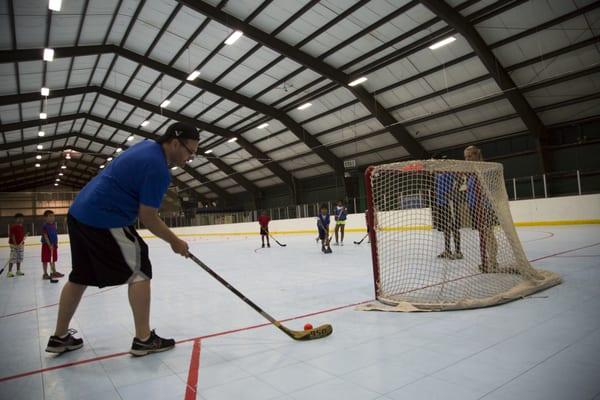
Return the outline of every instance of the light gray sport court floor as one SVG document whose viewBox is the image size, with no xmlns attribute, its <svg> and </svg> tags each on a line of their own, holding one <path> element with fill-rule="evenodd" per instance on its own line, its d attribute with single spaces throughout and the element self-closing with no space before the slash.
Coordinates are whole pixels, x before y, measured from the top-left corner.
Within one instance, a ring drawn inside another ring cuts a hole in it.
<svg viewBox="0 0 600 400">
<path fill-rule="evenodd" d="M 305 322 L 334 324 L 334 335 L 316 342 L 294 342 L 270 326 L 223 333 L 264 323 L 264 319 L 192 263 L 172 254 L 167 245 L 157 240 L 149 240 L 154 267 L 152 321 L 159 334 L 183 341 L 172 351 L 135 360 L 126 354 L 132 338 L 132 324 L 125 287 L 88 290 L 77 313 L 73 326 L 85 340 L 84 348 L 57 358 L 42 351 L 53 328 L 62 281 L 57 286 L 42 281 L 38 247 L 26 248 L 25 278 L 0 280 L 0 399 L 306 399 L 600 399 L 600 225 L 518 228 L 528 256 L 535 266 L 559 272 L 565 283 L 524 300 L 486 309 L 439 313 L 402 314 L 353 311 L 351 306 L 286 322 L 291 329 L 301 329 Z M 335 248 L 331 256 L 321 254 L 311 235 L 280 237 L 288 246 L 256 250 L 258 238 L 198 239 L 191 242 L 192 251 L 275 317 L 282 319 L 324 311 L 373 298 L 369 247 L 351 244 L 362 235 L 349 233 L 344 248 Z M 66 273 L 70 264 L 68 246 L 61 247 L 59 269 Z M 190 367 L 198 372 L 196 393 L 188 384 Z M 197 363 L 191 359 L 195 343 L 192 339 L 213 334 L 196 342 Z M 5 261 L 8 250 L 3 248 L 0 257 Z"/>
</svg>

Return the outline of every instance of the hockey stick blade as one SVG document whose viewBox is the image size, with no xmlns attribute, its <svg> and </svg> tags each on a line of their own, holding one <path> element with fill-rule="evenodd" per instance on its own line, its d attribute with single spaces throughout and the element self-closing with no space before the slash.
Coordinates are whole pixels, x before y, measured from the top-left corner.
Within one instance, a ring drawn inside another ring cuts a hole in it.
<svg viewBox="0 0 600 400">
<path fill-rule="evenodd" d="M 274 236 L 269 235 L 271 239 L 273 239 L 278 245 L 282 247 L 286 247 L 287 245 L 288 244 L 283 244 L 278 241 L 278 240 L 273 237 Z"/>
<path fill-rule="evenodd" d="M 332 325 L 328 324 L 324 324 L 317 327 L 309 330 L 299 331 L 292 330 L 284 326 L 277 322 L 276 325 L 278 327 L 294 340 L 303 341 L 314 340 L 324 338 L 332 334 L 333 333 L 333 329 Z"/>
<path fill-rule="evenodd" d="M 360 245 L 367 237 L 368 235 L 367 233 L 361 240 L 357 242 L 358 241 L 354 241 L 354 244 Z"/>
</svg>

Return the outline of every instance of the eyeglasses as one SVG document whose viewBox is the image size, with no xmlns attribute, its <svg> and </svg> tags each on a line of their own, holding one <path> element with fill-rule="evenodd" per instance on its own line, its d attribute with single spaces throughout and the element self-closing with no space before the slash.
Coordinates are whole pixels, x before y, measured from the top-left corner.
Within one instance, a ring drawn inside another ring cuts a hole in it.
<svg viewBox="0 0 600 400">
<path fill-rule="evenodd" d="M 196 151 L 191 150 L 185 143 L 182 139 L 178 139 L 178 140 L 183 147 L 187 150 L 190 155 L 189 154 L 189 159 L 192 159 L 196 157 L 197 155 Z"/>
</svg>

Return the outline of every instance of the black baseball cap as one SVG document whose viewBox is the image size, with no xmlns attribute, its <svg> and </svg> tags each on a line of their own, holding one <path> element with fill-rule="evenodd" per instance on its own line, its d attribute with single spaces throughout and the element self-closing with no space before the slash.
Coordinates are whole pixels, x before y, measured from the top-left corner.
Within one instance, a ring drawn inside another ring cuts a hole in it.
<svg viewBox="0 0 600 400">
<path fill-rule="evenodd" d="M 164 135 L 157 139 L 157 143 L 162 143 L 170 139 L 183 139 L 200 140 L 200 133 L 198 129 L 193 125 L 187 123 L 181 122 L 177 122 L 170 125 L 167 129 Z"/>
</svg>

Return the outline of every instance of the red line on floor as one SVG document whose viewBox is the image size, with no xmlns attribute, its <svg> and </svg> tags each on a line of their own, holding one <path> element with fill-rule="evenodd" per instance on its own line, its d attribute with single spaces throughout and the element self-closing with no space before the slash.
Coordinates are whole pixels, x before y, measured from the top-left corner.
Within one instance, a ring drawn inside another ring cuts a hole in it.
<svg viewBox="0 0 600 400">
<path fill-rule="evenodd" d="M 201 343 L 200 339 L 196 339 L 194 343 L 189 366 L 188 375 L 187 385 L 184 400 L 195 400 L 197 396 L 197 387 L 199 371 L 200 363 Z"/>
<path fill-rule="evenodd" d="M 531 260 L 528 261 L 533 262 L 549 258 L 568 253 L 588 248 L 600 245 L 600 242 L 598 242 L 593 244 L 573 249 L 567 250 L 560 252 L 548 255 Z"/>
<path fill-rule="evenodd" d="M 58 365 L 51 367 L 34 370 L 10 376 L 0 378 L 0 383 L 3 382 L 50 371 L 79 365 L 121 356 L 128 354 L 128 352 L 121 352 L 102 356 Z M 247 331 L 270 325 L 272 324 L 269 322 L 221 332 L 181 340 L 176 343 L 182 343 L 216 337 L 238 332 Z M 279 322 L 285 322 L 316 315 L 330 312 L 363 304 L 373 300 L 367 300 L 361 302 L 335 307 L 323 310 L 305 314 L 281 320 Z M 600 245 L 600 242 L 594 244 L 572 249 L 541 257 L 528 261 L 533 262 L 563 254 L 583 249 Z"/>
<path fill-rule="evenodd" d="M 60 369 L 94 362 L 117 357 L 129 354 L 129 352 L 121 352 L 92 358 L 91 358 L 39 369 L 0 378 L 0 383 L 11 380 L 28 376 Z M 219 332 L 202 336 L 181 340 L 177 342 L 178 344 L 215 337 L 221 336 L 233 333 L 251 330 L 270 325 L 272 324 L 268 321 L 267 323 L 259 324 L 231 330 Z M 314 312 L 292 317 L 279 321 L 284 322 L 330 312 L 362 304 L 373 300 L 368 300 L 360 302 L 341 306 Z"/>
<path fill-rule="evenodd" d="M 13 313 L 0 316 L 0 319 L 9 317 L 30 312 L 33 312 L 38 310 L 55 306 L 56 306 L 60 303 L 52 303 L 54 304 L 50 304 L 31 309 L 26 310 Z M 107 292 L 111 290 L 113 290 L 119 287 L 120 286 L 115 286 L 104 290 L 93 293 L 83 297 L 90 297 Z"/>
</svg>

